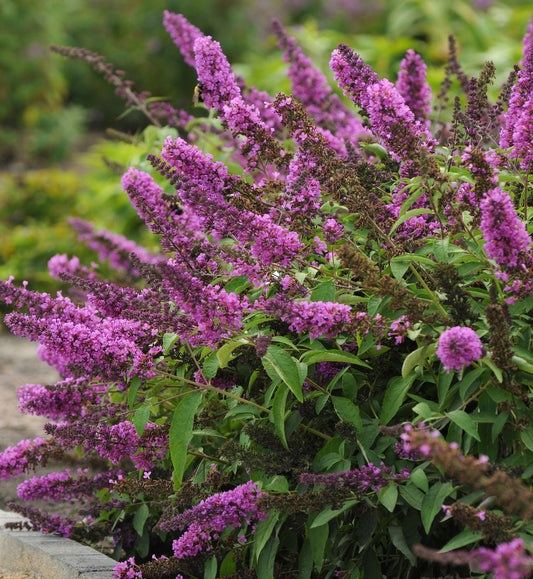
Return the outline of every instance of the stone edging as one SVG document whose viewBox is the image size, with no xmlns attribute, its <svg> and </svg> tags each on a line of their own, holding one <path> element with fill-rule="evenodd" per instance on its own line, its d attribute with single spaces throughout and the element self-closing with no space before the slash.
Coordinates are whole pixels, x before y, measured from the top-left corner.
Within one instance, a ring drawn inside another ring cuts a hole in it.
<svg viewBox="0 0 533 579">
<path fill-rule="evenodd" d="M 111 572 L 116 564 L 114 560 L 87 546 L 81 545 L 70 539 L 49 535 L 34 531 L 13 531 L 3 528 L 6 522 L 24 521 L 24 518 L 17 514 L 0 510 L 0 563 L 3 568 L 12 571 L 23 571 L 30 572 L 43 579 L 112 579 Z"/>
</svg>

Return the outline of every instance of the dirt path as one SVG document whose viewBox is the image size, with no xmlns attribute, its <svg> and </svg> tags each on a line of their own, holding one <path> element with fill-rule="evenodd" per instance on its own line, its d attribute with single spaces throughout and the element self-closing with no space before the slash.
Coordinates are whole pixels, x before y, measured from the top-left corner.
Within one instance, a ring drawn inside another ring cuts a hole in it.
<svg viewBox="0 0 533 579">
<path fill-rule="evenodd" d="M 35 416 L 23 415 L 17 410 L 18 400 L 16 393 L 19 386 L 30 383 L 53 384 L 59 380 L 59 376 L 55 370 L 40 360 L 36 353 L 37 344 L 12 335 L 5 330 L 0 333 L 0 450 L 16 445 L 20 440 L 38 437 L 46 438 L 42 429 L 47 419 Z M 18 477 L 10 481 L 0 480 L 0 509 L 6 510 L 6 503 L 17 499 L 16 492 L 16 486 L 24 477 Z"/>
</svg>

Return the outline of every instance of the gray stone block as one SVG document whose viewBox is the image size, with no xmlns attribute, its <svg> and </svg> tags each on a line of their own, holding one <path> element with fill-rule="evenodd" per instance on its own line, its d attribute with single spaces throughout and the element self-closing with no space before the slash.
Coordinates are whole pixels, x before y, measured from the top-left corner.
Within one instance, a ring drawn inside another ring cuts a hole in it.
<svg viewBox="0 0 533 579">
<path fill-rule="evenodd" d="M 88 546 L 81 545 L 69 539 L 32 531 L 14 531 L 3 528 L 6 522 L 25 521 L 19 514 L 0 511 L 0 565 L 6 570 L 32 572 L 38 575 L 43 579 L 112 579 L 111 572 L 117 562 Z"/>
</svg>

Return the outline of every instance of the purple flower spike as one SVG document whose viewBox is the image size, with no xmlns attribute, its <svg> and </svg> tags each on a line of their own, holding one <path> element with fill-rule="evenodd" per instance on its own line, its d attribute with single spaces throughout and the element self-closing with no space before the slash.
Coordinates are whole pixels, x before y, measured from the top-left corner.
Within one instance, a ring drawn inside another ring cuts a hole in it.
<svg viewBox="0 0 533 579">
<path fill-rule="evenodd" d="M 302 50 L 296 43 L 295 39 L 289 36 L 278 20 L 272 20 L 272 29 L 278 40 L 278 46 L 285 51 L 283 57 L 283 61 L 291 63 L 287 73 L 291 81 L 293 96 L 297 98 L 303 103 L 310 114 L 315 115 L 323 111 L 320 111 L 327 103 L 332 90 L 326 78 L 319 69 L 315 67 L 310 59 L 304 55 Z"/>
<path fill-rule="evenodd" d="M 403 164 L 405 168 L 413 163 L 417 164 L 422 148 L 431 149 L 433 144 L 431 136 L 416 118 L 399 92 L 389 80 L 383 79 L 367 88 L 367 109 L 371 124 L 374 130 L 384 141 L 388 147 L 392 157 Z M 423 143 L 424 137 L 429 142 Z"/>
<path fill-rule="evenodd" d="M 187 510 L 170 520 L 165 521 L 160 524 L 161 530 L 171 531 L 187 528 L 183 534 L 173 542 L 174 555 L 178 558 L 195 556 L 202 551 L 212 550 L 211 541 L 218 538 L 227 527 L 235 529 L 254 524 L 251 531 L 254 532 L 256 522 L 263 521 L 269 514 L 258 505 L 258 500 L 268 494 L 261 491 L 254 482 L 249 481 L 229 491 L 217 493 L 203 500 L 197 505 Z"/>
<path fill-rule="evenodd" d="M 527 232 L 525 225 L 518 217 L 514 208 L 513 203 L 509 195 L 496 187 L 488 192 L 481 201 L 481 211 L 482 215 L 480 228 L 486 241 L 485 248 L 488 257 L 494 260 L 500 266 L 510 267 L 523 266 L 525 262 L 525 253 L 532 242 L 531 238 Z"/>
<path fill-rule="evenodd" d="M 408 106 L 419 121 L 427 123 L 426 118 L 431 112 L 431 89 L 426 80 L 426 65 L 420 56 L 410 49 L 402 61 L 397 83 L 396 87 Z"/>
<path fill-rule="evenodd" d="M 318 127 L 332 132 L 340 143 L 335 143 L 337 149 L 342 148 L 340 144 L 347 140 L 357 144 L 357 135 L 368 132 L 363 127 L 359 118 L 343 104 L 337 94 L 332 92 L 327 79 L 319 69 L 314 66 L 310 58 L 306 56 L 296 42 L 285 30 L 277 20 L 273 20 L 272 29 L 278 40 L 278 45 L 284 52 L 283 59 L 291 64 L 287 74 L 291 80 L 292 94 L 302 102 L 309 114 L 313 116 Z"/>
<path fill-rule="evenodd" d="M 474 361 L 479 359 L 482 355 L 483 351 L 483 347 L 481 341 L 475 332 L 471 328 L 467 327 L 456 326 L 447 330 L 440 336 L 438 348 L 436 353 L 449 374 L 450 369 L 461 370 L 464 365 L 468 366 Z"/>
<path fill-rule="evenodd" d="M 183 15 L 169 12 L 165 10 L 164 12 L 163 25 L 182 54 L 186 63 L 193 67 L 195 66 L 194 49 L 194 43 L 196 39 L 203 36 L 202 32 L 188 21 Z"/>
<path fill-rule="evenodd" d="M 518 73 L 518 79 L 516 85 L 513 86 L 509 101 L 508 111 L 504 116 L 504 125 L 500 134 L 500 147 L 505 148 L 510 148 L 520 144 L 515 143 L 513 134 L 523 112 L 523 108 L 533 91 L 533 17 L 529 24 L 527 33 L 524 39 L 523 59 L 519 62 L 523 68 Z M 518 152 L 512 150 L 510 156 L 520 156 Z"/>
<path fill-rule="evenodd" d="M 366 65 L 358 54 L 353 51 L 345 44 L 341 43 L 333 52 L 330 61 L 330 67 L 334 74 L 334 78 L 343 91 L 344 95 L 348 95 L 351 100 L 360 107 L 366 108 L 368 101 L 366 89 L 379 81 L 378 75 L 372 71 L 370 66 Z"/>
<path fill-rule="evenodd" d="M 529 95 L 523 105 L 512 128 L 512 139 L 513 147 L 509 154 L 509 158 L 521 158 L 520 164 L 521 169 L 529 173 L 533 168 L 533 151 L 531 145 L 533 137 L 533 96 Z"/>
<path fill-rule="evenodd" d="M 198 80 L 202 83 L 203 89 L 204 104 L 209 109 L 213 108 L 221 111 L 225 104 L 229 104 L 234 98 L 241 97 L 241 93 L 230 65 L 222 51 L 219 43 L 215 41 L 209 36 L 203 36 L 197 38 L 194 44 L 195 61 L 195 65 L 198 75 Z"/>
</svg>

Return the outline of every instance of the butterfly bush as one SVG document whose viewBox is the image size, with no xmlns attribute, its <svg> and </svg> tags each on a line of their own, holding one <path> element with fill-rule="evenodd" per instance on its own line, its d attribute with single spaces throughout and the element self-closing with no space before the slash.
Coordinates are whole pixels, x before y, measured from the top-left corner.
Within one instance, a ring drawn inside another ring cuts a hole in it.
<svg viewBox="0 0 533 579">
<path fill-rule="evenodd" d="M 154 238 L 150 249 L 76 217 L 69 220 L 80 241 L 95 252 L 95 263 L 83 264 L 74 254 L 51 257 L 50 274 L 68 288 L 54 296 L 33 290 L 11 278 L 0 282 L 0 299 L 9 311 L 4 323 L 14 333 L 39 343 L 38 355 L 62 375 L 56 384 L 25 384 L 18 389 L 19 411 L 48 418 L 43 437 L 24 441 L 0 451 L 0 480 L 26 475 L 10 508 L 26 516 L 24 525 L 98 546 L 117 557 L 114 578 L 445 576 L 451 564 L 509 579 L 530 577 L 533 510 L 531 396 L 533 377 L 530 328 L 533 269 L 529 223 L 532 115 L 533 20 L 528 24 L 520 65 L 493 103 L 494 64 L 486 63 L 478 77 L 470 77 L 459 64 L 454 37 L 437 103 L 427 82 L 424 58 L 409 49 L 401 62 L 396 83 L 380 76 L 346 43 L 332 50 L 329 72 L 320 71 L 278 19 L 271 24 L 290 82 L 290 94 L 260 91 L 235 74 L 222 46 L 180 15 L 165 11 L 162 23 L 187 64 L 195 69 L 198 119 L 132 88 L 133 84 L 95 52 L 56 46 L 54 52 L 85 61 L 110 82 L 128 105 L 146 114 L 152 132 L 121 179 L 122 190 Z M 72 516 L 49 515 L 32 502 L 68 502 Z M 37 469 L 60 462 L 63 468 L 44 474 Z"/>
</svg>

